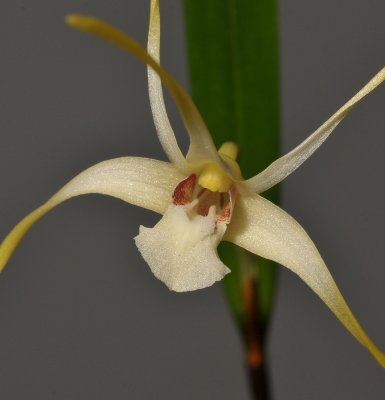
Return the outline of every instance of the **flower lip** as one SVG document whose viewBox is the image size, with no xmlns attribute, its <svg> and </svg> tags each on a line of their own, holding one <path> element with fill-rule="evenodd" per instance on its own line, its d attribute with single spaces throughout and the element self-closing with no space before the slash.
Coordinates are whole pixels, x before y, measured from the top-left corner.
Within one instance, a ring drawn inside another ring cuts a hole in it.
<svg viewBox="0 0 385 400">
<path fill-rule="evenodd" d="M 217 224 L 211 212 L 208 216 L 192 215 L 190 207 L 194 202 L 186 205 L 170 205 L 161 220 L 152 228 L 140 227 L 139 235 L 135 238 L 135 242 L 140 252 L 156 277 L 166 284 L 169 289 L 178 292 L 185 292 L 205 288 L 222 279 L 230 271 L 218 257 L 216 249 L 226 230 L 227 224 Z"/>
<path fill-rule="evenodd" d="M 135 242 L 141 254 L 148 264 L 155 276 L 167 285 L 169 289 L 179 292 L 195 290 L 210 286 L 215 282 L 222 279 L 230 271 L 218 257 L 216 249 L 226 231 L 232 216 L 236 192 L 235 187 L 232 183 L 227 192 L 213 191 L 201 186 L 197 174 L 193 173 L 178 182 L 172 193 L 172 201 L 162 218 L 153 228 L 140 227 L 139 235 L 135 238 Z"/>
</svg>

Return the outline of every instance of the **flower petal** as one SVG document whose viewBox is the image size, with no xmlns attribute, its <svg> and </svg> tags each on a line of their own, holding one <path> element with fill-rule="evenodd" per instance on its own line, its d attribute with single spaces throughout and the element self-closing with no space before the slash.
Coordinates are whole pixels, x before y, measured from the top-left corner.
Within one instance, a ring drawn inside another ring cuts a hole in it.
<svg viewBox="0 0 385 400">
<path fill-rule="evenodd" d="M 174 132 L 169 121 L 166 110 L 163 97 L 161 81 L 157 73 L 150 67 L 147 68 L 148 76 L 149 98 L 155 126 L 157 131 L 158 137 L 163 148 L 169 160 L 182 170 L 187 170 L 186 165 L 186 161 L 177 143 Z M 148 53 L 155 61 L 159 63 L 160 55 L 160 26 L 159 3 L 157 0 L 151 0 L 151 7 L 147 47 Z"/>
<path fill-rule="evenodd" d="M 155 61 L 139 43 L 118 29 L 101 20 L 92 17 L 77 15 L 68 15 L 65 20 L 70 26 L 97 36 L 129 52 L 138 59 L 152 68 L 159 76 L 170 92 L 178 108 L 190 138 L 190 147 L 186 158 L 189 162 L 198 164 L 205 163 L 210 160 L 220 165 L 226 170 L 228 170 L 226 164 L 222 161 L 217 152 L 210 134 L 199 112 L 190 97 L 174 78 Z"/>
<path fill-rule="evenodd" d="M 385 68 L 383 68 L 354 96 L 332 116 L 319 128 L 303 142 L 287 154 L 275 161 L 260 173 L 245 182 L 251 190 L 258 193 L 262 193 L 283 180 L 294 171 L 308 158 L 317 150 L 343 119 L 354 107 L 357 103 L 378 86 L 385 80 Z"/>
<path fill-rule="evenodd" d="M 179 206 L 171 205 L 167 210 L 161 220 L 152 228 L 140 227 L 140 233 L 135 239 L 136 244 L 143 257 L 150 267 L 155 276 L 166 284 L 172 290 L 179 292 L 191 291 L 207 287 L 220 280 L 231 271 L 218 259 L 217 247 L 226 229 L 226 223 L 215 224 L 214 217 L 210 215 L 206 216 L 197 215 L 190 218 L 187 213 L 189 206 Z"/>
<path fill-rule="evenodd" d="M 152 210 L 159 213 L 163 213 L 170 202 L 173 189 L 183 177 L 170 163 L 149 159 L 132 157 L 123 157 L 102 162 L 93 166 L 76 176 L 45 203 L 27 216 L 17 224 L 0 245 L 0 273 L 22 238 L 31 227 L 37 221 L 50 210 L 62 202 L 75 196 L 92 193 L 97 193 L 115 197 L 132 204 Z"/>
<path fill-rule="evenodd" d="M 274 261 L 287 267 L 295 273 L 315 292 L 359 342 L 369 350 L 381 366 L 385 368 L 385 356 L 368 337 L 353 315 L 341 294 L 321 257 L 312 241 L 300 225 L 284 211 L 267 200 L 257 195 L 247 197 L 243 196 L 238 198 L 232 221 L 228 228 L 224 239 L 236 244 L 255 254 Z"/>
</svg>

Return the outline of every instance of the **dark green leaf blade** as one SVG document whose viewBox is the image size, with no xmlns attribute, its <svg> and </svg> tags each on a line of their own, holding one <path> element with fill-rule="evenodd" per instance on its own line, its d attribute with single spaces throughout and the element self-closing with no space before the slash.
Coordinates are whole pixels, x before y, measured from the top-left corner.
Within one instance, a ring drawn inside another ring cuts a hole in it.
<svg viewBox="0 0 385 400">
<path fill-rule="evenodd" d="M 229 140 L 237 142 L 240 148 L 239 163 L 245 178 L 251 177 L 263 169 L 279 156 L 280 105 L 279 96 L 279 57 L 277 7 L 277 0 L 185 0 L 185 15 L 191 86 L 193 97 L 218 147 L 224 142 Z M 243 296 L 241 258 L 240 251 L 230 244 L 222 243 L 220 250 L 221 256 L 233 271 L 225 280 L 225 288 L 232 309 L 243 330 L 246 309 Z M 255 258 L 255 263 L 258 267 L 256 283 L 256 300 L 262 320 L 267 321 L 273 298 L 275 275 L 275 269 L 271 261 Z M 275 187 L 264 195 L 274 202 L 278 202 L 278 191 Z"/>
</svg>

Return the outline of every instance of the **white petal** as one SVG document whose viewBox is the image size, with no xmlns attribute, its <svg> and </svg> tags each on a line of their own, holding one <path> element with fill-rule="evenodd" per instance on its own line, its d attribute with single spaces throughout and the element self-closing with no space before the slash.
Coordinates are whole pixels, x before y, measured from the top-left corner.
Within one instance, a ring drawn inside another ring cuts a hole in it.
<svg viewBox="0 0 385 400">
<path fill-rule="evenodd" d="M 212 216 L 204 216 L 197 215 L 191 218 L 186 214 L 187 206 L 177 206 L 171 205 L 160 221 L 152 228 L 140 227 L 140 233 L 135 239 L 136 244 L 143 257 L 150 267 L 155 276 L 166 284 L 172 290 L 179 292 L 190 291 L 207 287 L 220 280 L 230 271 L 219 259 L 217 253 L 217 247 L 226 229 L 226 223 L 221 223 L 216 226 Z"/>
<path fill-rule="evenodd" d="M 246 181 L 247 184 L 251 190 L 258 193 L 262 193 L 283 180 L 294 171 L 308 158 L 317 150 L 332 132 L 348 113 L 353 109 L 356 104 L 385 80 L 385 67 L 380 72 L 373 77 L 361 90 L 342 107 L 319 128 L 303 142 L 286 155 L 278 159 L 260 173 Z"/>
<path fill-rule="evenodd" d="M 291 217 L 281 209 L 262 197 L 256 195 L 247 197 L 238 197 L 236 206 L 232 220 L 225 235 L 225 239 L 234 243 L 253 253 L 274 261 L 287 267 L 300 277 L 322 300 L 359 342 L 367 348 L 381 365 L 385 369 L 385 356 L 368 337 L 353 315 L 341 294 L 314 244 L 300 225 Z"/>
<path fill-rule="evenodd" d="M 78 175 L 68 183 L 49 200 L 18 223 L 0 245 L 0 273 L 20 241 L 31 226 L 50 210 L 62 202 L 75 196 L 92 193 L 97 193 L 115 197 L 132 204 L 152 210 L 159 213 L 163 213 L 170 202 L 173 189 L 183 177 L 170 163 L 149 159 L 132 157 L 123 157 L 102 162 L 86 170 Z"/>
<path fill-rule="evenodd" d="M 161 81 L 157 73 L 151 68 L 147 67 L 148 76 L 149 98 L 154 121 L 160 142 L 169 160 L 182 170 L 186 170 L 186 161 L 177 143 L 174 132 L 169 121 L 166 110 L 163 97 Z M 149 55 L 153 57 L 159 64 L 160 56 L 160 27 L 159 4 L 157 0 L 152 0 L 148 36 L 147 48 Z"/>
</svg>

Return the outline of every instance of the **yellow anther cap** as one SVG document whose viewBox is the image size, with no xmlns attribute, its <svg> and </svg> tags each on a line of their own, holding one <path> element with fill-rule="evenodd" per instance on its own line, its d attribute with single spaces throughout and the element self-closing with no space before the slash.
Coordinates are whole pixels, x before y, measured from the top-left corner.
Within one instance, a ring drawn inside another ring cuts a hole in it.
<svg viewBox="0 0 385 400">
<path fill-rule="evenodd" d="M 232 181 L 222 169 L 216 164 L 212 163 L 207 165 L 206 165 L 199 177 L 198 182 L 200 186 L 213 192 L 227 192 L 232 184 Z"/>
<path fill-rule="evenodd" d="M 233 160 L 236 160 L 238 153 L 238 147 L 236 143 L 232 142 L 226 142 L 222 144 L 218 151 L 219 154 L 223 156 L 228 157 Z"/>
</svg>

